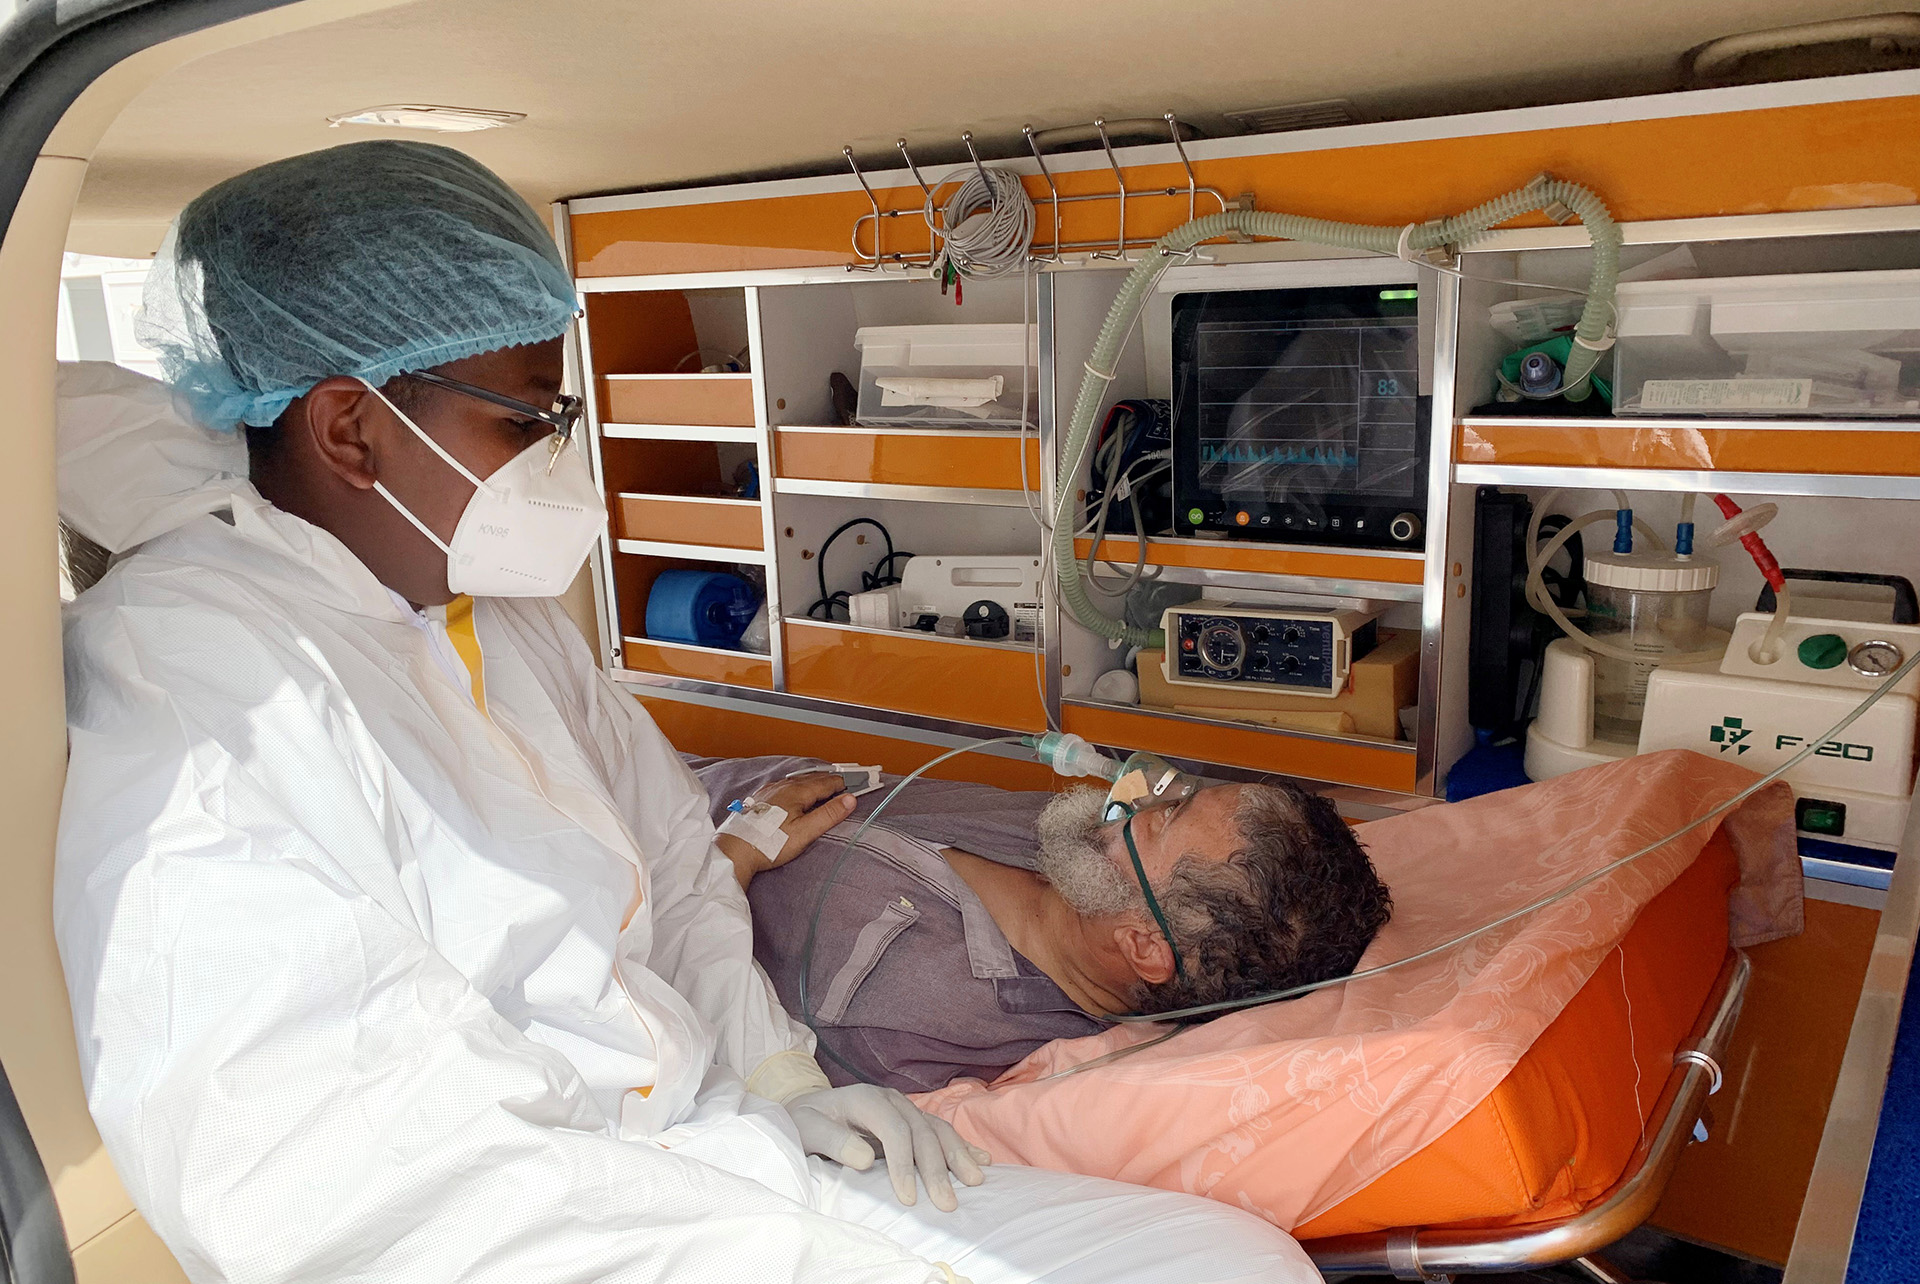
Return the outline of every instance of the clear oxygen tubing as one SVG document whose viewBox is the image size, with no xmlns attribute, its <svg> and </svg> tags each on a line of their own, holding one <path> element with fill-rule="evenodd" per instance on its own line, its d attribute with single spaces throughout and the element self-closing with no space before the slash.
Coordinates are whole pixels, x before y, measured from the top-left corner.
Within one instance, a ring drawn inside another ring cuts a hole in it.
<svg viewBox="0 0 1920 1284">
<path fill-rule="evenodd" d="M 799 995 L 802 1021 L 815 1036 L 817 1049 L 860 1082 L 871 1082 L 859 1068 L 851 1064 L 831 1047 L 816 1020 L 812 1005 L 810 981 L 819 925 L 831 890 L 847 860 L 867 831 L 904 788 L 932 768 L 955 757 L 997 744 L 1022 744 L 1032 740 L 1032 736 L 1010 735 L 983 739 L 959 746 L 924 763 L 897 782 L 845 843 L 818 892 L 802 950 L 799 977 Z"/>
<path fill-rule="evenodd" d="M 1123 1025 L 1189 1020 L 1290 999 L 1333 986 L 1373 978 L 1447 952 L 1560 901 L 1729 812 L 1781 778 L 1825 744 L 1833 741 L 1920 664 L 1920 650 L 1915 651 L 1859 704 L 1779 766 L 1737 794 L 1662 837 L 1582 877 L 1560 889 L 1465 933 L 1407 956 L 1357 972 L 1272 992 L 1152 1014 L 1118 1014 L 1105 1018 Z"/>
<path fill-rule="evenodd" d="M 1266 211 L 1228 211 L 1191 221 L 1164 236 L 1146 251 L 1122 284 L 1088 359 L 1060 455 L 1064 465 L 1052 520 L 1055 564 L 1062 601 L 1074 619 L 1095 633 L 1127 646 L 1163 647 L 1162 630 L 1134 627 L 1106 615 L 1090 596 L 1073 549 L 1074 524 L 1068 515 L 1076 494 L 1072 481 L 1089 441 L 1121 347 L 1154 284 L 1175 257 L 1189 253 L 1200 243 L 1233 233 L 1342 247 L 1413 260 L 1416 254 L 1445 247 L 1462 248 L 1484 237 L 1496 226 L 1530 211 L 1568 209 L 1587 227 L 1593 249 L 1589 287 L 1564 373 L 1564 395 L 1575 402 L 1591 394 L 1590 376 L 1610 341 L 1621 234 L 1600 197 L 1579 184 L 1542 175 L 1531 183 L 1463 213 L 1438 220 L 1399 227 L 1353 224 Z"/>
</svg>

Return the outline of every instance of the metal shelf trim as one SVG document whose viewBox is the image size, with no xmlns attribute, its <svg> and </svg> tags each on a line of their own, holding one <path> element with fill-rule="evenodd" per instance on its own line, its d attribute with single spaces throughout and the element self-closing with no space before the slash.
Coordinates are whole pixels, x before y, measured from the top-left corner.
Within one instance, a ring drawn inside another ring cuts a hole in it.
<svg viewBox="0 0 1920 1284">
<path fill-rule="evenodd" d="M 601 425 L 600 434 L 603 438 L 631 440 L 686 441 L 720 442 L 754 444 L 760 440 L 761 430 L 753 426 L 691 425 L 609 423 Z"/>
<path fill-rule="evenodd" d="M 1538 465 L 1458 464 L 1454 468 L 1454 482 L 1465 485 L 1501 485 L 1523 487 L 1714 492 L 1749 494 L 1869 499 L 1920 499 L 1920 478 L 1839 474 L 1804 474 Z"/>
<path fill-rule="evenodd" d="M 966 637 L 951 637 L 910 629 L 883 629 L 801 616 L 784 618 L 783 623 L 831 629 L 844 632 L 885 637 L 901 637 L 974 647 L 1031 656 L 1039 649 L 1028 643 L 1004 642 Z"/>
<path fill-rule="evenodd" d="M 1504 428 L 1517 427 L 1577 430 L 1705 431 L 1860 431 L 1920 433 L 1920 422 L 1912 419 L 1850 419 L 1840 418 L 1778 419 L 1619 415 L 1609 417 L 1468 415 L 1457 421 L 1464 427 Z"/>
<path fill-rule="evenodd" d="M 722 563 L 752 565 L 770 565 L 773 557 L 765 551 L 711 546 L 628 539 L 620 539 L 615 542 L 616 551 L 625 554 L 675 558 Z"/>
<path fill-rule="evenodd" d="M 915 437 L 1008 440 L 1023 436 L 1018 428 L 996 429 L 981 429 L 930 427 L 915 427 L 907 425 L 795 425 L 783 424 L 773 426 L 774 433 L 796 433 L 857 436 L 892 435 Z"/>
<path fill-rule="evenodd" d="M 832 497 L 1022 508 L 1027 506 L 1019 490 L 953 488 L 789 478 L 776 478 L 773 486 L 777 495 Z"/>
</svg>

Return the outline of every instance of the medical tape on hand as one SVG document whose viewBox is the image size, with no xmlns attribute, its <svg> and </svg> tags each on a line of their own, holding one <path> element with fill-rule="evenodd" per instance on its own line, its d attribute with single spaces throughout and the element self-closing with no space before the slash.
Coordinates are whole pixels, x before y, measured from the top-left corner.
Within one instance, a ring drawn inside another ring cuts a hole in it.
<svg viewBox="0 0 1920 1284">
<path fill-rule="evenodd" d="M 787 842 L 787 836 L 783 827 L 789 817 L 787 811 L 777 805 L 737 801 L 729 804 L 729 815 L 715 832 L 740 838 L 761 853 L 770 865 L 777 862 Z"/>
</svg>

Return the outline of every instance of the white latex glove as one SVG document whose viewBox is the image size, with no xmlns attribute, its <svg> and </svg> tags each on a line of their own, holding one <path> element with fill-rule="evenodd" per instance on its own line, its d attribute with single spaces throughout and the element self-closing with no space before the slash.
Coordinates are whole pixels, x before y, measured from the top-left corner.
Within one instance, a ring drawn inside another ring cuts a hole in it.
<svg viewBox="0 0 1920 1284">
<path fill-rule="evenodd" d="M 864 1172 L 875 1160 L 875 1144 L 884 1155 L 899 1203 L 910 1206 L 917 1202 L 916 1174 L 926 1185 L 936 1208 L 950 1212 L 959 1207 L 950 1176 L 956 1175 L 968 1186 L 978 1186 L 985 1180 L 981 1165 L 991 1163 L 990 1153 L 966 1143 L 946 1120 L 923 1113 L 900 1092 L 864 1083 L 815 1091 L 794 1098 L 786 1104 L 806 1151 Z"/>
</svg>

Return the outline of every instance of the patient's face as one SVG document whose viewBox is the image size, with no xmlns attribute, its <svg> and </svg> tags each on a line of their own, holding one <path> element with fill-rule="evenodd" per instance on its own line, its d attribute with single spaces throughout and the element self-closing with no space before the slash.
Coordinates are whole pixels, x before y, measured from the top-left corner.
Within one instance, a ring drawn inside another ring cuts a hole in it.
<svg viewBox="0 0 1920 1284">
<path fill-rule="evenodd" d="M 1039 869 L 1074 910 L 1091 918 L 1140 911 L 1144 903 L 1124 844 L 1121 821 L 1102 825 L 1099 814 L 1106 794 L 1097 788 L 1081 787 L 1058 795 L 1039 819 Z M 1240 841 L 1235 819 L 1243 787 L 1223 784 L 1201 790 L 1184 801 L 1141 811 L 1133 820 L 1134 843 L 1150 882 L 1159 890 L 1184 856 L 1211 863 L 1226 861 Z"/>
</svg>

